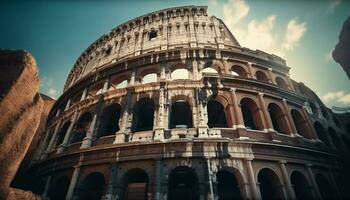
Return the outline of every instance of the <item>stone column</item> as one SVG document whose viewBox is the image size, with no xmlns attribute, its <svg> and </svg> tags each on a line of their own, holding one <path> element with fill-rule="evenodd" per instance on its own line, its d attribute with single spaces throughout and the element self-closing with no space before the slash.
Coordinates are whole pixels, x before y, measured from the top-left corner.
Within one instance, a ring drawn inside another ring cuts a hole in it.
<svg viewBox="0 0 350 200">
<path fill-rule="evenodd" d="M 81 101 L 85 100 L 87 96 L 88 88 L 84 88 L 83 93 L 80 100 Z"/>
<path fill-rule="evenodd" d="M 76 187 L 78 181 L 80 170 L 80 165 L 76 165 L 78 166 L 74 166 L 74 170 L 70 183 L 67 193 L 66 198 L 66 200 L 69 200 L 73 199 L 74 193 L 74 191 Z"/>
<path fill-rule="evenodd" d="M 248 77 L 254 79 L 255 79 L 255 78 L 252 68 L 252 63 L 248 62 L 248 66 L 247 64 L 248 68 Z"/>
<path fill-rule="evenodd" d="M 275 84 L 276 84 L 275 79 L 273 77 L 272 68 L 268 68 L 268 74 L 270 81 L 270 83 Z"/>
<path fill-rule="evenodd" d="M 111 171 L 109 183 L 107 187 L 107 189 L 105 195 L 105 200 L 110 200 L 115 199 L 114 195 L 115 195 L 117 185 L 117 181 L 118 169 L 119 165 L 115 162 L 111 164 Z"/>
<path fill-rule="evenodd" d="M 303 105 L 302 113 L 304 118 L 305 118 L 307 125 L 308 129 L 308 133 L 312 135 L 313 139 L 317 140 L 319 139 L 317 133 L 315 131 L 311 121 L 308 114 L 306 109 L 308 109 L 304 106 Z"/>
<path fill-rule="evenodd" d="M 46 153 L 50 153 L 52 150 L 56 140 L 58 132 L 59 132 L 61 125 L 62 121 L 59 121 L 56 126 L 53 134 L 47 147 L 46 152 Z"/>
<path fill-rule="evenodd" d="M 50 176 L 49 176 L 46 181 L 45 186 L 45 188 L 43 194 L 41 195 L 43 200 L 49 200 L 48 193 L 50 188 L 51 182 L 52 177 Z"/>
<path fill-rule="evenodd" d="M 204 95 L 201 90 L 202 89 L 198 88 L 196 89 L 197 95 L 197 103 L 199 110 L 199 114 L 198 112 L 199 117 L 198 126 L 198 137 L 200 138 L 204 138 L 208 137 L 208 127 L 206 123 L 209 120 L 204 118 L 208 117 L 205 114 L 205 108 L 204 103 L 205 99 Z"/>
<path fill-rule="evenodd" d="M 289 111 L 287 103 L 287 100 L 285 99 L 282 100 L 283 108 L 288 124 L 288 129 L 290 134 L 295 135 L 297 134 L 297 130 L 296 128 L 290 112 Z"/>
<path fill-rule="evenodd" d="M 322 199 L 321 193 L 320 192 L 316 181 L 312 170 L 312 166 L 311 164 L 307 164 L 306 166 L 307 168 L 308 174 L 311 179 L 311 187 L 313 191 L 314 197 L 316 199 Z"/>
<path fill-rule="evenodd" d="M 257 200 L 261 199 L 261 197 L 259 191 L 257 187 L 257 182 L 256 182 L 254 173 L 253 168 L 251 163 L 252 159 L 246 158 L 245 161 L 249 181 L 251 193 L 252 195 L 252 199 Z"/>
<path fill-rule="evenodd" d="M 156 164 L 155 171 L 156 169 L 155 176 L 156 174 L 155 183 L 155 199 L 158 200 L 162 200 L 162 183 L 163 177 L 162 179 L 163 173 L 163 161 L 161 160 L 155 160 Z"/>
<path fill-rule="evenodd" d="M 263 120 L 264 129 L 266 129 L 268 131 L 276 131 L 273 128 L 272 122 L 270 118 L 270 116 L 268 112 L 266 107 L 264 97 L 263 99 L 264 94 L 263 93 L 259 93 L 259 101 L 263 115 L 263 119 L 262 122 Z"/>
<path fill-rule="evenodd" d="M 103 108 L 102 103 L 103 102 L 99 101 L 96 106 L 94 116 L 93 114 L 93 118 L 91 122 L 88 130 L 85 137 L 82 142 L 81 149 L 91 147 L 93 140 L 93 136 L 97 134 L 97 124 L 99 124 L 100 116 Z"/>
<path fill-rule="evenodd" d="M 245 128 L 245 127 L 241 110 L 239 106 L 239 103 L 237 99 L 236 88 L 232 88 L 230 89 L 232 102 L 233 110 L 233 117 L 235 122 L 236 122 L 233 127 L 234 128 Z"/>
<path fill-rule="evenodd" d="M 286 168 L 285 164 L 287 163 L 286 161 L 282 160 L 280 162 L 279 160 L 280 169 L 282 174 L 282 178 L 285 186 L 286 187 L 286 191 L 288 195 L 287 199 L 296 199 L 296 198 L 293 187 L 291 184 Z"/>
<path fill-rule="evenodd" d="M 291 90 L 295 91 L 294 87 L 289 74 L 287 74 L 287 79 L 289 86 L 290 90 Z"/>
<path fill-rule="evenodd" d="M 214 196 L 213 186 L 212 177 L 213 176 L 211 168 L 211 164 L 210 159 L 207 159 L 208 176 L 209 194 L 209 200 L 214 200 L 218 198 Z"/>
<path fill-rule="evenodd" d="M 113 144 L 117 144 L 126 142 L 126 138 L 130 132 L 130 126 L 132 118 L 132 110 L 131 106 L 132 100 L 132 94 L 129 88 L 128 87 L 127 98 L 127 103 L 125 108 L 124 108 L 122 120 L 121 124 L 120 129 L 116 134 L 115 140 L 114 140 Z M 130 86 L 131 84 L 131 80 L 129 84 Z M 128 114 L 131 113 L 131 115 Z"/>
<path fill-rule="evenodd" d="M 104 93 L 108 91 L 110 80 L 109 78 L 106 78 L 103 86 L 103 91 L 102 92 Z"/>
<path fill-rule="evenodd" d="M 164 140 L 164 108 L 165 100 L 164 89 L 162 86 L 159 91 L 159 102 L 158 115 L 156 119 L 158 121 L 157 126 L 155 129 L 154 140 Z"/>
<path fill-rule="evenodd" d="M 224 70 L 225 70 L 225 74 L 230 74 L 230 70 L 227 62 L 227 58 L 224 58 L 222 62 L 223 62 Z"/>
<path fill-rule="evenodd" d="M 67 102 L 65 109 L 64 108 L 65 111 L 69 109 L 71 103 L 71 99 L 70 98 Z"/>
<path fill-rule="evenodd" d="M 73 116 L 72 119 L 71 123 L 67 131 L 63 141 L 62 144 L 60 144 L 57 150 L 57 154 L 62 153 L 67 145 L 68 145 L 69 140 L 73 130 L 73 128 L 77 119 L 79 115 L 77 111 Z"/>
</svg>

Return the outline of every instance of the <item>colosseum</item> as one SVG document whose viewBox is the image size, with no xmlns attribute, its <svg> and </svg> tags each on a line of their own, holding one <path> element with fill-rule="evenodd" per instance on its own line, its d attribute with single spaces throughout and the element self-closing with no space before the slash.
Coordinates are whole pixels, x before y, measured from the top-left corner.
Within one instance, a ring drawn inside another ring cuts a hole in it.
<svg viewBox="0 0 350 200">
<path fill-rule="evenodd" d="M 43 199 L 58 200 L 64 199 L 85 200 L 111 199 L 139 200 L 143 199 L 174 200 L 281 199 L 341 199 L 342 158 L 350 154 L 350 136 L 343 123 L 332 110 L 326 107 L 311 89 L 291 79 L 286 61 L 275 55 L 242 47 L 221 19 L 207 15 L 207 6 L 186 6 L 160 10 L 133 19 L 118 26 L 92 43 L 78 58 L 67 78 L 63 93 L 56 102 L 50 112 L 45 133 L 31 163 L 24 172 L 25 178 L 23 185 L 32 191 L 41 195 Z"/>
</svg>

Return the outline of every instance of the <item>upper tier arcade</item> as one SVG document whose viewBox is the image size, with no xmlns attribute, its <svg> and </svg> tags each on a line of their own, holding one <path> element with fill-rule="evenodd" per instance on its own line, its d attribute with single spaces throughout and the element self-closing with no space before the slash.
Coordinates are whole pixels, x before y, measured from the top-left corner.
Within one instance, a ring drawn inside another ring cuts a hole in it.
<svg viewBox="0 0 350 200">
<path fill-rule="evenodd" d="M 81 78 L 89 75 L 90 73 L 100 69 L 107 65 L 116 64 L 125 60 L 154 52 L 165 51 L 173 49 L 184 49 L 189 48 L 196 49 L 200 48 L 228 50 L 238 52 L 244 52 L 249 55 L 261 58 L 281 65 L 285 65 L 285 61 L 279 57 L 258 50 L 254 51 L 246 48 L 242 48 L 238 42 L 223 22 L 214 16 L 208 16 L 206 6 L 187 6 L 183 7 L 175 7 L 154 12 L 138 17 L 120 25 L 115 28 L 109 33 L 102 36 L 89 46 L 79 57 L 73 67 L 67 79 L 64 90 L 66 90 Z"/>
</svg>

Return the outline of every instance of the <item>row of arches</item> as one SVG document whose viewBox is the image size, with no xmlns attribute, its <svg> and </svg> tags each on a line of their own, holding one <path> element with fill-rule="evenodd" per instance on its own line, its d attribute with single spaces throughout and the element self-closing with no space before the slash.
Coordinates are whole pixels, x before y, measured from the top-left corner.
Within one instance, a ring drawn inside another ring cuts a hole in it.
<svg viewBox="0 0 350 200">
<path fill-rule="evenodd" d="M 186 166 L 179 166 L 170 171 L 167 181 L 167 199 L 172 200 L 182 199 L 183 200 L 199 200 L 201 191 L 199 184 L 199 179 L 197 173 L 193 168 Z M 220 200 L 245 199 L 247 194 L 244 188 L 243 178 L 237 170 L 233 168 L 224 168 L 219 170 L 214 174 L 213 181 L 213 195 Z M 145 170 L 138 168 L 132 168 L 123 175 L 121 183 L 119 182 L 121 190 L 118 195 L 125 200 L 145 200 L 149 199 L 152 192 L 150 178 Z M 98 200 L 102 199 L 107 189 L 108 184 L 103 174 L 99 172 L 92 172 L 83 178 L 78 184 L 74 190 L 74 199 L 83 200 Z M 287 199 L 282 182 L 276 173 L 271 168 L 261 168 L 257 174 L 257 180 L 261 197 L 262 200 Z M 310 199 L 315 199 L 315 189 L 302 172 L 296 170 L 291 173 L 289 178 L 293 188 L 295 196 L 297 200 Z M 65 199 L 67 194 L 70 182 L 68 176 L 63 176 L 55 180 L 55 182 L 49 186 L 48 197 L 52 200 L 56 200 Z M 321 195 L 322 199 L 333 199 L 337 198 L 336 191 L 327 178 L 322 173 L 315 176 L 316 183 Z"/>
<path fill-rule="evenodd" d="M 156 107 L 155 103 L 151 98 L 145 97 L 137 101 L 133 108 L 132 122 L 131 131 L 133 132 L 153 130 Z M 119 124 L 122 116 L 123 109 L 120 104 L 116 103 L 105 107 L 102 112 L 95 135 L 98 137 L 113 135 L 120 130 Z M 206 107 L 208 116 L 207 124 L 209 128 L 227 128 L 232 127 L 233 123 L 231 117 L 229 105 L 217 100 L 211 97 L 206 103 Z M 169 108 L 170 114 L 168 128 L 190 128 L 194 127 L 192 105 L 186 100 L 179 99 L 172 102 Z M 250 98 L 246 97 L 239 102 L 245 128 L 253 130 L 265 130 L 263 120 L 264 116 L 263 112 L 256 102 Z M 280 106 L 274 103 L 270 103 L 267 107 L 273 129 L 280 133 L 291 134 L 287 115 Z M 84 112 L 73 126 L 72 135 L 68 143 L 74 143 L 82 141 L 90 127 L 93 117 L 92 112 Z M 290 114 L 298 133 L 304 137 L 309 139 L 313 138 L 305 118 L 298 110 L 292 109 Z M 56 144 L 58 145 L 62 143 L 67 132 L 71 125 L 71 121 L 66 121 L 62 126 L 58 135 Z M 326 141 L 323 133 L 319 128 L 319 124 L 315 124 L 315 128 L 321 140 Z"/>
</svg>

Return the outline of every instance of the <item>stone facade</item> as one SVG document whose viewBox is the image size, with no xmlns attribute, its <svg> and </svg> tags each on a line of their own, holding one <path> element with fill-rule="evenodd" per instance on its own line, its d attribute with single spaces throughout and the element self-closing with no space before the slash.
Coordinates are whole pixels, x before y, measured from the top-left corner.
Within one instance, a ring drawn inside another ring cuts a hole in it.
<svg viewBox="0 0 350 200">
<path fill-rule="evenodd" d="M 42 194 L 44 199 L 223 199 L 231 198 L 254 199 L 313 199 L 342 198 L 337 184 L 341 162 L 338 155 L 349 154 L 349 137 L 343 125 L 312 91 L 305 86 L 290 79 L 289 68 L 284 60 L 274 55 L 241 47 L 222 21 L 213 16 L 207 16 L 207 7 L 189 6 L 157 11 L 137 18 L 119 26 L 93 43 L 78 59 L 67 79 L 64 92 L 51 109 L 47 122 L 46 134 L 39 146 L 27 173 L 32 179 L 31 190 Z"/>
</svg>

